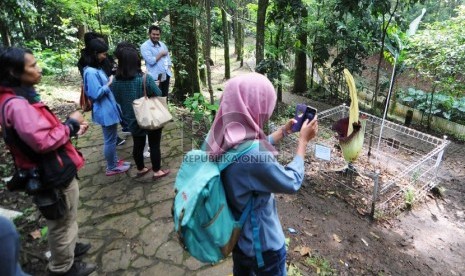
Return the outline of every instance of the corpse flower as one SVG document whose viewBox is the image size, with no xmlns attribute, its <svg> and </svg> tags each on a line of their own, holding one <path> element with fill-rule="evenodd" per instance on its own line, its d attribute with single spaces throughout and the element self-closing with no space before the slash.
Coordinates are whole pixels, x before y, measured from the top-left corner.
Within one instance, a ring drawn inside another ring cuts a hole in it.
<svg viewBox="0 0 465 276">
<path fill-rule="evenodd" d="M 359 111 L 357 93 L 355 84 L 352 74 L 346 69 L 343 70 L 350 94 L 351 102 L 349 110 L 349 117 L 343 118 L 333 124 L 332 129 L 338 133 L 337 137 L 345 160 L 350 163 L 354 162 L 357 158 L 361 151 L 363 146 L 366 123 L 366 116 L 362 115 L 359 119 Z"/>
</svg>

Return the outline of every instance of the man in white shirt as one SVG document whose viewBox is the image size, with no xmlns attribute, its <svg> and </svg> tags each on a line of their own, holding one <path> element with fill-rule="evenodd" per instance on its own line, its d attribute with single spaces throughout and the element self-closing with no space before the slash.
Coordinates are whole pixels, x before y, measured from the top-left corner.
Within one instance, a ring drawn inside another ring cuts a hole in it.
<svg viewBox="0 0 465 276">
<path fill-rule="evenodd" d="M 172 64 L 170 56 L 167 47 L 164 43 L 160 41 L 161 31 L 160 27 L 153 25 L 148 29 L 149 39 L 142 44 L 140 48 L 143 59 L 144 58 L 147 70 L 147 71 L 154 79 L 159 81 L 159 87 L 162 92 L 162 96 L 168 96 L 169 84 L 170 78 L 172 75 L 171 68 Z"/>
</svg>

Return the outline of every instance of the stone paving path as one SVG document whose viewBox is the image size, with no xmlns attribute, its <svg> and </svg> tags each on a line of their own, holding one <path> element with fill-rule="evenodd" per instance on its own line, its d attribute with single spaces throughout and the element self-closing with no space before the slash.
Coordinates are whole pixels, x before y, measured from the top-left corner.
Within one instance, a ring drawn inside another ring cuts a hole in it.
<svg viewBox="0 0 465 276">
<path fill-rule="evenodd" d="M 189 140 L 184 138 L 181 121 L 174 121 L 164 128 L 161 147 L 162 151 L 162 168 L 171 168 L 171 175 L 153 182 L 150 173 L 141 178 L 136 178 L 135 164 L 128 173 L 114 176 L 105 176 L 105 162 L 103 156 L 103 140 L 100 127 L 92 126 L 87 134 L 79 138 L 78 145 L 86 159 L 86 166 L 79 172 L 80 182 L 80 205 L 78 213 L 79 234 L 81 240 L 91 242 L 92 247 L 85 261 L 93 262 L 98 265 L 98 271 L 92 275 L 226 275 L 232 274 L 232 261 L 229 259 L 215 266 L 200 263 L 184 251 L 177 241 L 177 237 L 173 230 L 173 222 L 171 214 L 171 207 L 174 196 L 173 185 L 184 152 L 190 148 Z M 132 139 L 129 135 L 125 144 L 117 148 L 119 157 L 134 164 L 131 153 L 132 149 Z M 147 167 L 151 166 L 149 159 L 145 159 Z"/>
</svg>

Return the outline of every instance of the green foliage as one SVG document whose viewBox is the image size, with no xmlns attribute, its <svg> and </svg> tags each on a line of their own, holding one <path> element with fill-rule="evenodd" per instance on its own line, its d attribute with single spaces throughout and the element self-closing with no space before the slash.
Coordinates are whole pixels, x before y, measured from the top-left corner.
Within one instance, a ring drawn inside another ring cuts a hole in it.
<svg viewBox="0 0 465 276">
<path fill-rule="evenodd" d="M 314 268 L 317 275 L 336 275 L 337 271 L 331 267 L 331 265 L 328 260 L 327 260 L 320 256 L 314 255 L 306 258 L 304 262 L 306 266 L 312 267 Z"/>
<path fill-rule="evenodd" d="M 9 161 L 3 164 L 0 164 L 0 177 L 5 177 L 11 175 L 14 169 L 14 166 L 10 159 Z"/>
<path fill-rule="evenodd" d="M 415 190 L 411 187 L 410 187 L 405 191 L 404 198 L 405 204 L 408 209 L 411 209 L 414 203 L 415 199 Z"/>
<path fill-rule="evenodd" d="M 302 276 L 302 274 L 299 268 L 295 265 L 291 263 L 290 263 L 287 269 L 287 275 L 290 276 Z"/>
<path fill-rule="evenodd" d="M 19 224 L 19 222 L 26 218 L 33 213 L 36 209 L 33 207 L 29 207 L 22 210 L 22 212 L 23 214 L 13 219 L 14 223 L 17 225 Z"/>
<path fill-rule="evenodd" d="M 214 119 L 214 115 L 220 106 L 216 103 L 214 104 L 210 104 L 201 93 L 194 93 L 194 95 L 190 97 L 187 97 L 183 104 L 189 111 L 193 113 L 193 117 L 195 121 L 202 121 L 206 116 L 211 123 Z"/>
<path fill-rule="evenodd" d="M 465 122 L 465 97 L 457 98 L 442 92 L 434 93 L 432 98 L 430 93 L 427 93 L 421 90 L 417 90 L 413 88 L 410 88 L 406 91 L 401 91 L 397 96 L 398 101 L 410 107 L 417 109 L 426 114 L 433 114 L 444 118 L 450 120 L 461 123 Z"/>
<path fill-rule="evenodd" d="M 35 57 L 39 65 L 42 69 L 42 73 L 45 75 L 50 75 L 65 74 L 72 68 L 74 68 L 77 61 L 77 52 L 76 48 L 68 49 L 63 49 L 58 51 L 50 48 L 43 49 L 41 45 L 38 41 L 31 41 L 26 43 L 26 47 L 32 50 Z"/>
<path fill-rule="evenodd" d="M 212 23 L 211 30 L 211 46 L 218 47 L 222 47 L 223 43 L 222 24 L 222 20 L 221 9 L 217 7 L 216 7 L 212 9 L 211 16 L 211 25 Z"/>
<path fill-rule="evenodd" d="M 465 6 L 460 6 L 457 10 L 457 16 L 444 21 L 435 22 L 431 24 L 427 24 L 425 29 L 418 31 L 416 35 L 410 38 L 408 48 L 408 54 L 406 58 L 407 64 L 417 69 L 422 76 L 432 79 L 435 83 L 437 89 L 450 95 L 455 96 L 463 95 L 464 85 L 460 80 L 462 75 L 465 70 L 465 49 L 463 46 L 463 30 L 465 27 Z"/>
<path fill-rule="evenodd" d="M 167 14 L 168 5 L 168 1 L 140 0 L 129 0 L 127 1 L 111 0 L 104 3 L 102 10 L 105 23 L 110 26 L 111 35 L 116 43 L 123 41 L 128 41 L 136 44 L 140 44 L 148 38 L 147 33 L 148 27 L 156 22 L 162 27 L 162 40 L 165 41 L 169 40 L 169 29 L 164 18 Z"/>
<path fill-rule="evenodd" d="M 41 241 L 45 241 L 47 240 L 48 232 L 48 226 L 43 226 L 45 227 L 42 227 L 40 231 L 41 235 Z"/>
<path fill-rule="evenodd" d="M 263 60 L 257 65 L 255 69 L 257 73 L 265 74 L 265 72 L 267 76 L 270 81 L 275 83 L 278 79 L 280 75 L 284 72 L 285 67 L 281 60 L 280 60 L 269 58 Z"/>
</svg>

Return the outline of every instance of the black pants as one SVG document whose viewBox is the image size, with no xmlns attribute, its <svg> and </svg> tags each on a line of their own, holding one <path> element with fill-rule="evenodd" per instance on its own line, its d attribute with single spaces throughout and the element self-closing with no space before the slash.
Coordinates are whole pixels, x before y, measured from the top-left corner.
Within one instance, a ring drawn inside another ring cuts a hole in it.
<svg viewBox="0 0 465 276">
<path fill-rule="evenodd" d="M 162 93 L 163 98 L 164 97 L 167 97 L 168 95 L 169 88 L 170 76 L 167 75 L 165 81 L 159 83 L 159 87 Z"/>
<path fill-rule="evenodd" d="M 162 131 L 162 128 L 155 130 L 146 130 L 150 149 L 150 157 L 153 171 L 156 172 L 161 169 L 161 152 L 160 147 Z M 145 166 L 143 153 L 146 142 L 146 136 L 133 136 L 133 157 L 136 164 L 138 170 L 142 170 Z"/>
</svg>

